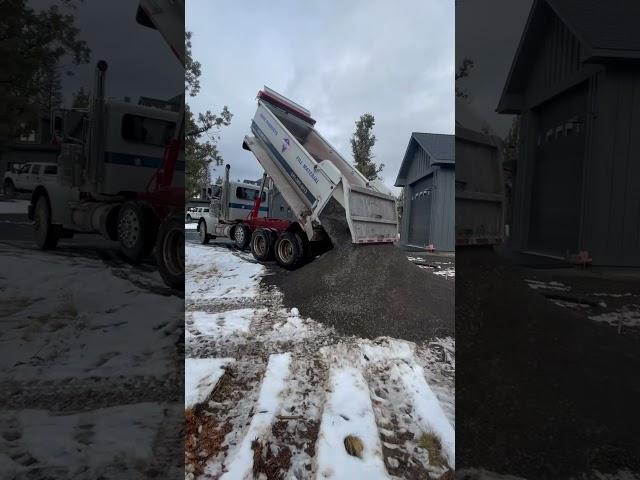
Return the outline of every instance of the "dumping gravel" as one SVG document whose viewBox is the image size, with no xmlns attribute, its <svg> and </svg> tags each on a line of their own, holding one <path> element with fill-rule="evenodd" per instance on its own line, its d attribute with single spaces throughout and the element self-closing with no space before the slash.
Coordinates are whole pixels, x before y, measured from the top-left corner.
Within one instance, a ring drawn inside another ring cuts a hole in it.
<svg viewBox="0 0 640 480">
<path fill-rule="evenodd" d="M 332 240 L 334 248 L 293 272 L 278 269 L 275 274 L 265 277 L 264 281 L 275 285 L 283 292 L 285 305 L 290 308 L 297 307 L 302 315 L 335 327 L 339 332 L 372 338 L 386 336 L 417 341 L 437 336 L 454 335 L 454 284 L 449 280 L 431 275 L 408 260 L 406 254 L 391 244 L 352 245 L 344 210 L 336 200 L 332 199 L 320 216 L 323 227 Z"/>
</svg>

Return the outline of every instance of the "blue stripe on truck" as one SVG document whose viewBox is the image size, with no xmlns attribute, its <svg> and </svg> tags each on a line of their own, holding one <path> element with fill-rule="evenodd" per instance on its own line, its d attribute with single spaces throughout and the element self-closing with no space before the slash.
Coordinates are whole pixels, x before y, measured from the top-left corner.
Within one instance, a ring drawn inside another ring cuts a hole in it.
<svg viewBox="0 0 640 480">
<path fill-rule="evenodd" d="M 109 163 L 121 165 L 142 167 L 149 168 L 157 168 L 162 164 L 162 157 L 151 157 L 139 155 L 126 154 L 117 152 L 110 152 L 108 151 L 104 153 L 104 159 L 105 163 Z M 176 171 L 185 171 L 185 161 L 176 161 Z"/>
<path fill-rule="evenodd" d="M 251 128 L 255 135 L 266 145 L 270 152 L 278 161 L 293 180 L 295 184 L 310 202 L 312 206 L 316 202 L 316 198 L 311 193 L 299 177 L 293 170 L 285 159 L 269 140 L 264 133 L 256 123 L 253 120 Z"/>
<path fill-rule="evenodd" d="M 251 205 L 242 204 L 236 203 L 229 203 L 229 208 L 246 209 L 250 210 L 254 207 Z M 260 207 L 259 211 L 264 212 L 268 212 L 268 207 Z"/>
</svg>

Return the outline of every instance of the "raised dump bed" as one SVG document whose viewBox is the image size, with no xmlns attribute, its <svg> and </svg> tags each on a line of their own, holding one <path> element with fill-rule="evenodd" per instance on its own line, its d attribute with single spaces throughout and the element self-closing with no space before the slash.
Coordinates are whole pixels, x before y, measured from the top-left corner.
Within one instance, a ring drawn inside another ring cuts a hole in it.
<svg viewBox="0 0 640 480">
<path fill-rule="evenodd" d="M 253 153 L 291 208 L 297 222 L 310 241 L 321 240 L 323 233 L 331 233 L 322 227 L 322 212 L 333 198 L 344 211 L 344 218 L 347 223 L 353 244 L 374 243 L 391 243 L 397 239 L 397 214 L 394 197 L 379 191 L 332 147 L 314 128 L 315 122 L 306 109 L 266 87 L 258 95 L 258 106 L 251 127 L 253 136 L 245 136 L 243 147 Z"/>
</svg>

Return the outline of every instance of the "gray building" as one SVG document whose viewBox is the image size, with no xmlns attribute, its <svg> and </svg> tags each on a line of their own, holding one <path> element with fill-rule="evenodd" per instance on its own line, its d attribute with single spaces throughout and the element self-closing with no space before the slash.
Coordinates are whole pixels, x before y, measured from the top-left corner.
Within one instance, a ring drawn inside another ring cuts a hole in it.
<svg viewBox="0 0 640 480">
<path fill-rule="evenodd" d="M 455 156 L 453 135 L 423 133 L 413 132 L 405 153 L 395 185 L 403 188 L 403 209 L 400 224 L 400 245 L 406 248 L 417 248 L 426 249 L 430 247 L 438 251 L 455 251 Z"/>
<path fill-rule="evenodd" d="M 585 0 L 535 0 L 498 105 L 498 113 L 520 114 L 520 147 L 515 169 L 512 242 L 515 249 L 563 257 L 587 251 L 594 265 L 640 266 L 640 106 L 640 2 Z"/>
</svg>

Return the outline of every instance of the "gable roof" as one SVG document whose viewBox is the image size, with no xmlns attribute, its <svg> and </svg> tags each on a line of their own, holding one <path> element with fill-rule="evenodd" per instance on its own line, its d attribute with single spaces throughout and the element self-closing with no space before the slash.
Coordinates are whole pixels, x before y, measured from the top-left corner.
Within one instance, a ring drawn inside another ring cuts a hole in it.
<svg viewBox="0 0 640 480">
<path fill-rule="evenodd" d="M 534 0 L 533 4 L 511 66 L 500 100 L 497 111 L 501 113 L 519 113 L 517 110 L 508 106 L 510 96 L 519 90 L 530 74 L 530 66 L 528 60 L 535 49 L 539 47 L 539 41 L 550 15 L 556 15 L 560 20 L 576 38 L 581 46 L 581 63 L 603 63 L 613 60 L 640 60 L 640 31 L 637 20 L 640 16 L 640 1 L 618 0 Z"/>
<path fill-rule="evenodd" d="M 404 186 L 405 179 L 410 167 L 410 163 L 417 148 L 421 148 L 430 155 L 432 164 L 455 164 L 455 158 L 454 135 L 448 134 L 440 134 L 413 132 L 408 145 L 394 186 Z"/>
</svg>

